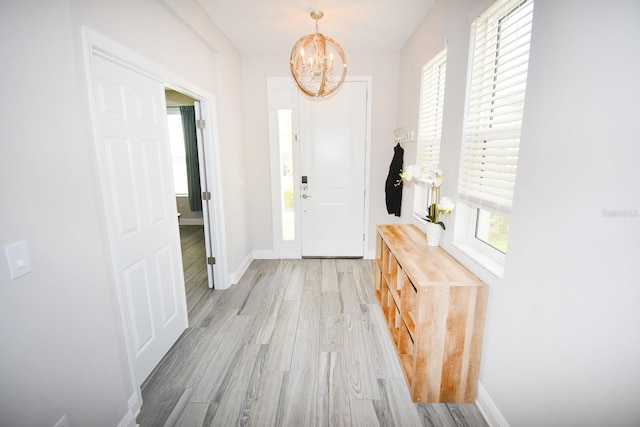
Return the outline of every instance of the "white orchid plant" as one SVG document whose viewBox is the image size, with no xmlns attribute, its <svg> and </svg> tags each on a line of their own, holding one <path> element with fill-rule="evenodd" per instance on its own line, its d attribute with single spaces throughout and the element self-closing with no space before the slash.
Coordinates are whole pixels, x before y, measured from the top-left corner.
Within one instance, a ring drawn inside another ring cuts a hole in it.
<svg viewBox="0 0 640 427">
<path fill-rule="evenodd" d="M 441 168 L 437 165 L 428 162 L 424 164 L 416 164 L 407 166 L 400 174 L 400 181 L 405 182 L 417 182 L 418 184 L 431 186 L 430 196 L 430 200 L 427 211 L 427 216 L 423 218 L 429 222 L 437 224 L 446 229 L 441 219 L 451 214 L 455 206 L 452 200 L 448 197 L 444 197 L 440 200 L 440 187 L 445 179 Z"/>
</svg>

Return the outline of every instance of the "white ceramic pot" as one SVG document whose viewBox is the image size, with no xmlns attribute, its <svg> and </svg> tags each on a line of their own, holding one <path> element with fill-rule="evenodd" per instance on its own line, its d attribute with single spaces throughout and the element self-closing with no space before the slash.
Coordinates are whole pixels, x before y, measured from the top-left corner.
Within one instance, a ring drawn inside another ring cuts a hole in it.
<svg viewBox="0 0 640 427">
<path fill-rule="evenodd" d="M 427 237 L 427 241 L 429 246 L 439 246 L 440 242 L 441 234 L 442 236 L 443 229 L 441 225 L 435 223 L 427 222 L 425 226 L 425 232 Z"/>
</svg>

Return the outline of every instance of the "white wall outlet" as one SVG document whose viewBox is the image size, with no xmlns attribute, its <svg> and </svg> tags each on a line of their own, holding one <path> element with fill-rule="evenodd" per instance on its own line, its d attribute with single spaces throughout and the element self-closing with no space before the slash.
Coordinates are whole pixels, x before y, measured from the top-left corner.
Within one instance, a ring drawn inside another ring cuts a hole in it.
<svg viewBox="0 0 640 427">
<path fill-rule="evenodd" d="M 67 420 L 66 415 L 62 415 L 64 416 L 53 426 L 56 427 L 70 427 L 70 425 Z"/>
<path fill-rule="evenodd" d="M 22 276 L 32 271 L 26 241 L 22 240 L 5 246 L 5 252 L 9 267 L 10 274 L 12 280 Z"/>
</svg>

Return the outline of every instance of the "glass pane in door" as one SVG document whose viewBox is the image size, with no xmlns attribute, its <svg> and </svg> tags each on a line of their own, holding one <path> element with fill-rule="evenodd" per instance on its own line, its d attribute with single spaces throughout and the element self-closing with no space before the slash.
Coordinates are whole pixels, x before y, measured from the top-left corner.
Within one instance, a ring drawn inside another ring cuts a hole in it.
<svg viewBox="0 0 640 427">
<path fill-rule="evenodd" d="M 293 140 L 292 113 L 292 109 L 279 109 L 278 114 L 279 148 L 280 158 L 280 191 L 281 207 L 282 229 L 282 237 L 283 241 L 291 241 L 295 240 L 295 223 L 294 200 L 293 161 Z"/>
</svg>

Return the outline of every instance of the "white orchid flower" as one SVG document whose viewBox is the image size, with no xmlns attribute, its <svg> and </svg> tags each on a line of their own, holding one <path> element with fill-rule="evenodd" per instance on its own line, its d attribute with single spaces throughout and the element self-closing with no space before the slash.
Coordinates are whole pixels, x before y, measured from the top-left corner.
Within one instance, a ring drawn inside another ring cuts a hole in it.
<svg viewBox="0 0 640 427">
<path fill-rule="evenodd" d="M 433 176 L 431 184 L 437 187 L 439 187 L 442 185 L 444 178 L 443 172 L 442 171 L 439 167 L 435 167 L 432 171 Z"/>
<path fill-rule="evenodd" d="M 444 178 L 442 171 L 438 166 L 428 162 L 421 164 L 408 165 L 401 173 L 400 176 L 401 180 L 406 182 L 415 181 L 424 184 L 440 187 Z"/>
<path fill-rule="evenodd" d="M 455 205 L 451 198 L 445 196 L 441 198 L 440 202 L 438 203 L 437 208 L 443 215 L 447 215 L 451 214 L 455 206 Z"/>
<path fill-rule="evenodd" d="M 401 177 L 403 181 L 409 181 L 407 182 L 414 180 L 414 179 L 419 180 L 420 172 L 420 167 L 417 165 L 410 165 L 401 173 Z"/>
</svg>

